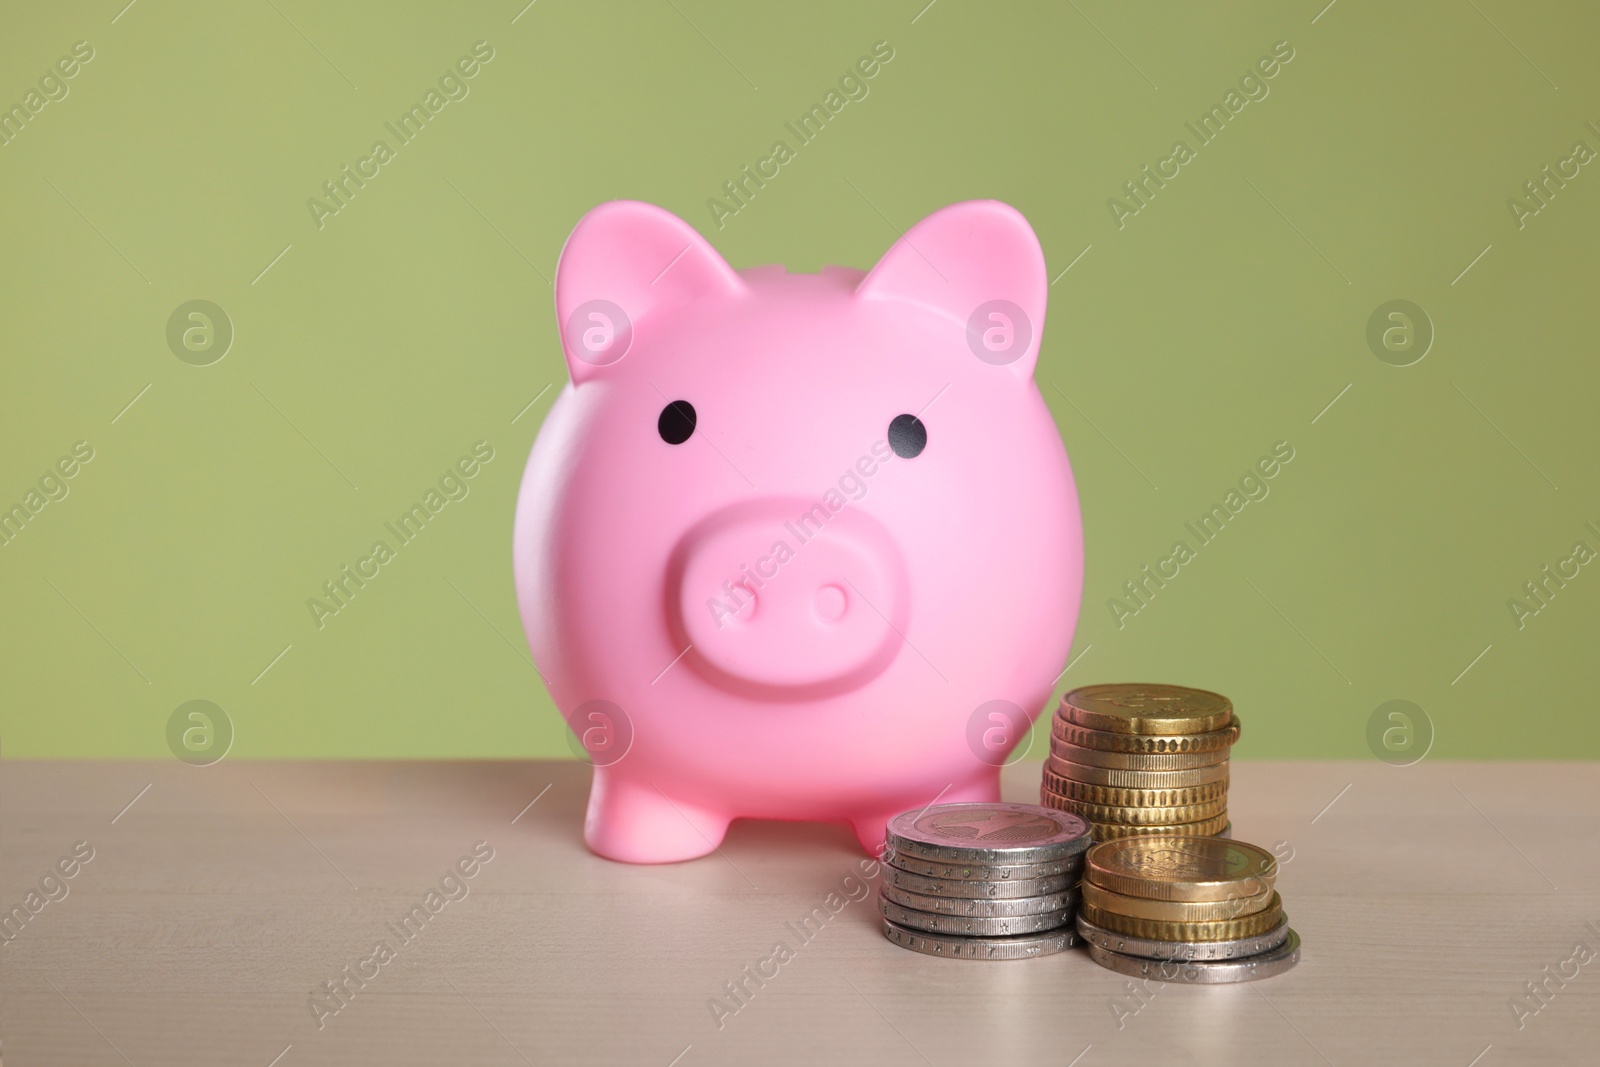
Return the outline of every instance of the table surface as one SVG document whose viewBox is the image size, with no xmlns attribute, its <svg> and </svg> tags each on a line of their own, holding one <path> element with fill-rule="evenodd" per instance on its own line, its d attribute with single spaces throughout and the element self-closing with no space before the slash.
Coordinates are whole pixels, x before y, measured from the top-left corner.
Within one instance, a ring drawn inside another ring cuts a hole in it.
<svg viewBox="0 0 1600 1067">
<path fill-rule="evenodd" d="M 37 911 L 0 948 L 0 1032 L 10 1064 L 203 1065 L 629 1063 L 656 1067 L 763 1063 L 1332 1064 L 1594 1063 L 1600 1056 L 1600 962 L 1574 946 L 1600 947 L 1600 764 L 1562 763 L 1235 762 L 1229 798 L 1235 835 L 1281 852 L 1280 892 L 1305 948 L 1298 968 L 1269 980 L 1231 986 L 1134 985 L 1078 952 L 1015 962 L 932 959 L 891 945 L 878 933 L 875 900 L 852 878 L 863 858 L 843 826 L 737 821 L 720 853 L 689 863 L 650 867 L 615 864 L 587 853 L 580 836 L 590 770 L 575 762 L 226 762 L 203 769 L 172 762 L 0 763 L 0 907 L 18 908 L 79 841 L 94 856 L 31 900 Z M 710 1007 L 780 942 L 794 953 L 731 1014 Z M 319 1021 L 310 997 L 347 967 L 371 975 Z M 1035 799 L 1040 764 L 1007 767 L 1005 797 Z M 477 844 L 491 859 L 431 901 L 443 875 Z M 836 892 L 843 903 L 807 942 L 793 928 Z M 407 941 L 392 928 L 417 904 L 430 916 Z M 380 940 L 397 946 L 390 961 L 364 965 Z"/>
</svg>

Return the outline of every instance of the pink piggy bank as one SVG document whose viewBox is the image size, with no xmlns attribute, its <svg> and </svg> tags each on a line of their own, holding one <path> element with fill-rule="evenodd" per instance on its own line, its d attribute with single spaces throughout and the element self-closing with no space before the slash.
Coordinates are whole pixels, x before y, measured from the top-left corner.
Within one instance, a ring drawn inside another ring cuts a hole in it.
<svg viewBox="0 0 1600 1067">
<path fill-rule="evenodd" d="M 1025 219 L 1011 207 L 991 200 L 952 204 L 916 224 L 868 273 L 837 266 L 802 275 L 775 265 L 736 271 L 685 221 L 646 203 L 619 201 L 599 205 L 579 222 L 560 255 L 554 297 L 571 382 L 554 402 L 531 452 L 516 508 L 514 562 L 520 610 L 535 661 L 563 715 L 595 763 L 584 838 L 598 855 L 639 864 L 685 860 L 715 851 L 734 817 L 848 821 L 867 850 L 879 851 L 890 816 L 933 802 L 998 800 L 999 767 L 1041 710 L 1068 655 L 1083 583 L 1081 525 L 1072 471 L 1053 420 L 1033 380 L 1049 286 L 1041 247 Z"/>
</svg>

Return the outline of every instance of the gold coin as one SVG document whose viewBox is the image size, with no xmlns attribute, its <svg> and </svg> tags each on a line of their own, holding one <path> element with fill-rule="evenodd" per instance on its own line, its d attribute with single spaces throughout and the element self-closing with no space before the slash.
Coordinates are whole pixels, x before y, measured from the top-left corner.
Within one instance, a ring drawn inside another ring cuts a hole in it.
<svg viewBox="0 0 1600 1067">
<path fill-rule="evenodd" d="M 1147 825 L 1183 823 L 1195 822 L 1222 814 L 1226 809 L 1226 797 L 1202 803 L 1177 806 L 1146 807 L 1096 804 L 1072 799 L 1052 784 L 1053 775 L 1046 771 L 1042 794 L 1051 798 L 1040 802 L 1055 808 L 1076 814 L 1092 823 Z"/>
<path fill-rule="evenodd" d="M 1070 763 L 1107 769 L 1146 771 L 1166 771 L 1191 770 L 1212 766 L 1230 758 L 1227 747 L 1216 750 L 1154 753 L 1109 751 L 1077 745 L 1053 735 L 1050 740 L 1050 753 Z"/>
<path fill-rule="evenodd" d="M 1198 785 L 1168 789 L 1146 789 L 1105 786 L 1069 778 L 1064 781 L 1058 778 L 1052 785 L 1052 789 L 1068 799 L 1103 805 L 1139 807 L 1161 807 L 1184 806 L 1209 802 L 1224 798 L 1229 787 L 1226 780 Z"/>
<path fill-rule="evenodd" d="M 1169 901 L 1217 901 L 1256 894 L 1274 884 L 1278 867 L 1274 855 L 1255 845 L 1227 839 L 1153 835 L 1107 841 L 1093 847 L 1086 858 L 1085 877 L 1107 890 L 1126 895 Z"/>
<path fill-rule="evenodd" d="M 1097 842 L 1154 836 L 1208 837 L 1219 834 L 1227 828 L 1229 817 L 1225 811 L 1215 817 L 1186 824 L 1164 825 L 1120 825 L 1105 823 L 1091 823 L 1093 839 Z M 1042 800 L 1043 804 L 1050 805 L 1052 801 Z"/>
<path fill-rule="evenodd" d="M 1117 893 L 1085 880 L 1081 885 L 1082 903 L 1127 917 L 1170 922 L 1200 922 L 1243 918 L 1269 907 L 1276 896 L 1270 883 L 1251 894 L 1226 900 L 1198 901 L 1159 900 Z"/>
<path fill-rule="evenodd" d="M 1231 770 L 1226 760 L 1204 767 L 1175 770 L 1136 770 L 1094 767 L 1069 762 L 1052 753 L 1047 758 L 1045 765 L 1047 771 L 1066 779 L 1089 784 L 1127 789 L 1168 789 L 1198 786 L 1227 781 Z"/>
<path fill-rule="evenodd" d="M 1241 723 L 1236 715 L 1227 727 L 1215 731 L 1185 735 L 1169 734 L 1143 736 L 1110 732 L 1081 726 L 1065 719 L 1063 709 L 1058 708 L 1051 724 L 1053 737 L 1074 745 L 1109 751 L 1135 753 L 1178 753 L 1225 750 L 1238 740 Z"/>
<path fill-rule="evenodd" d="M 1185 800 L 1164 804 L 1134 801 L 1119 803 L 1087 797 L 1081 791 L 1086 784 L 1095 789 L 1108 789 L 1102 785 L 1080 781 L 1055 773 L 1046 762 L 1043 789 L 1084 809 L 1062 807 L 1062 811 L 1071 811 L 1093 822 L 1135 822 L 1142 825 L 1154 825 L 1160 822 L 1197 822 L 1220 813 L 1227 805 L 1227 781 L 1217 782 L 1223 788 L 1215 795 L 1198 800 Z M 1141 790 L 1113 787 L 1130 798 L 1137 793 L 1171 792 L 1175 790 Z"/>
<path fill-rule="evenodd" d="M 1112 932 L 1141 939 L 1184 942 L 1209 942 L 1235 940 L 1258 936 L 1276 927 L 1283 917 L 1280 897 L 1275 892 L 1265 909 L 1241 918 L 1194 922 L 1176 922 L 1135 918 L 1108 911 L 1090 904 L 1085 899 L 1080 905 L 1080 914 L 1090 923 Z"/>
<path fill-rule="evenodd" d="M 1227 698 L 1212 692 L 1184 687 L 1150 683 L 1123 683 L 1083 687 L 1069 692 L 1061 699 L 1060 712 L 1065 719 L 1078 725 L 1114 733 L 1140 735 L 1184 735 L 1215 731 L 1228 726 L 1233 718 L 1232 705 Z"/>
</svg>

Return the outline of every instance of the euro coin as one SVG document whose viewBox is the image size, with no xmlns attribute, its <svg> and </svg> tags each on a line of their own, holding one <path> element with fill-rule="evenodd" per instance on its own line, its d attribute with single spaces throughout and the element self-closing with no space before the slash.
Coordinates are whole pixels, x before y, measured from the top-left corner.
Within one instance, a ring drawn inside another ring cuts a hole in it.
<svg viewBox="0 0 1600 1067">
<path fill-rule="evenodd" d="M 1003 881 L 943 880 L 907 872 L 889 865 L 882 865 L 883 883 L 906 891 L 932 896 L 999 899 L 1006 898 L 1034 897 L 1064 891 L 1077 881 L 1077 875 L 1059 875 L 1045 878 Z"/>
<path fill-rule="evenodd" d="M 1113 733 L 1143 735 L 1187 735 L 1216 731 L 1229 725 L 1233 716 L 1232 705 L 1227 698 L 1213 692 L 1185 687 L 1151 683 L 1119 683 L 1083 687 L 1069 692 L 1061 698 L 1060 713 L 1066 720 L 1080 726 Z"/>
<path fill-rule="evenodd" d="M 1272 950 L 1287 941 L 1290 930 L 1287 917 L 1282 918 L 1276 927 L 1255 937 L 1213 942 L 1184 942 L 1162 941 L 1117 934 L 1094 925 L 1080 914 L 1075 920 L 1078 934 L 1089 944 L 1099 946 L 1124 955 L 1156 959 L 1193 960 L 1225 960 L 1255 955 Z"/>
<path fill-rule="evenodd" d="M 1118 825 L 1107 823 L 1094 824 L 1093 833 L 1097 842 L 1132 837 L 1169 836 L 1201 837 L 1226 834 L 1231 828 L 1227 813 L 1223 812 L 1213 818 L 1185 824 L 1161 825 Z"/>
<path fill-rule="evenodd" d="M 1262 848 L 1244 842 L 1214 838 L 1145 836 L 1104 842 L 1091 849 L 1086 859 L 1085 877 L 1106 890 L 1131 896 L 1173 901 L 1217 901 L 1260 893 L 1274 885 L 1278 867 L 1274 856 Z"/>
<path fill-rule="evenodd" d="M 883 917 L 907 928 L 930 933 L 960 936 L 994 937 L 1038 933 L 1058 928 L 1071 922 L 1071 911 L 1066 909 L 1013 917 L 978 917 L 956 916 L 918 911 L 904 907 L 887 900 L 881 900 L 880 906 Z"/>
<path fill-rule="evenodd" d="M 896 815 L 887 826 L 887 843 L 895 852 L 925 860 L 972 864 L 1027 865 L 1057 861 L 1083 853 L 1092 842 L 1088 822 L 1067 812 L 1035 805 L 997 802 L 943 804 Z"/>
<path fill-rule="evenodd" d="M 1057 787 L 1050 772 L 1045 772 L 1044 790 L 1054 795 L 1050 805 L 1076 814 L 1095 824 L 1160 825 L 1195 822 L 1222 814 L 1226 811 L 1226 797 L 1191 805 L 1154 807 L 1102 805 L 1073 800 Z"/>
<path fill-rule="evenodd" d="M 1086 880 L 1080 887 L 1083 903 L 1103 912 L 1111 912 L 1126 917 L 1180 923 L 1238 919 L 1251 915 L 1270 906 L 1276 894 L 1270 885 L 1254 893 L 1229 899 L 1200 901 L 1153 899 L 1112 892 Z"/>
<path fill-rule="evenodd" d="M 1139 978 L 1190 984 L 1221 984 L 1257 980 L 1286 972 L 1298 963 L 1301 953 L 1301 940 L 1291 928 L 1285 941 L 1276 948 L 1256 955 L 1224 960 L 1209 961 L 1164 959 L 1158 960 L 1122 954 L 1092 943 L 1088 946 L 1091 958 L 1101 965 L 1119 973 Z"/>
<path fill-rule="evenodd" d="M 1170 771 L 1103 768 L 1071 763 L 1052 754 L 1046 758 L 1045 767 L 1048 772 L 1073 781 L 1113 788 L 1154 790 L 1193 787 L 1227 781 L 1230 775 L 1230 764 L 1225 760 L 1206 767 Z"/>
<path fill-rule="evenodd" d="M 901 947 L 931 955 L 967 959 L 1002 960 L 1031 958 L 1065 951 L 1078 943 L 1078 937 L 1070 924 L 1043 933 L 1006 937 L 966 937 L 936 934 L 909 929 L 884 918 L 883 930 L 887 939 Z"/>
<path fill-rule="evenodd" d="M 884 853 L 883 862 L 904 871 L 936 879 L 989 882 L 1021 881 L 1065 875 L 1077 878 L 1082 871 L 1082 854 L 1062 860 L 1026 865 L 963 864 L 948 862 L 923 860 L 889 849 Z"/>
<path fill-rule="evenodd" d="M 1206 942 L 1236 940 L 1260 935 L 1274 928 L 1282 917 L 1281 900 L 1274 894 L 1267 908 L 1252 914 L 1238 918 L 1193 922 L 1175 922 L 1135 918 L 1107 911 L 1084 902 L 1080 904 L 1080 912 L 1090 923 L 1112 932 L 1152 940 L 1191 942 Z"/>
<path fill-rule="evenodd" d="M 990 899 L 986 898 L 937 897 L 907 891 L 888 884 L 879 886 L 881 897 L 898 905 L 920 911 L 947 915 L 986 918 L 1015 917 L 1052 911 L 1058 911 L 1076 906 L 1080 899 L 1076 890 L 1067 890 L 1035 897 Z"/>
<path fill-rule="evenodd" d="M 1073 745 L 1115 752 L 1134 753 L 1187 753 L 1224 751 L 1239 739 L 1241 724 L 1236 716 L 1231 724 L 1215 731 L 1188 735 L 1172 734 L 1143 735 L 1123 734 L 1083 727 L 1064 719 L 1059 710 L 1051 723 L 1052 737 Z"/>
<path fill-rule="evenodd" d="M 1050 753 L 1062 760 L 1071 763 L 1102 768 L 1141 771 L 1178 771 L 1212 766 L 1228 760 L 1228 746 L 1213 750 L 1164 752 L 1131 752 L 1113 751 L 1074 744 L 1053 735 L 1050 741 Z"/>
<path fill-rule="evenodd" d="M 1104 805 L 1140 807 L 1172 807 L 1206 803 L 1224 798 L 1228 788 L 1227 780 L 1198 785 L 1160 789 L 1124 788 L 1101 785 L 1080 781 L 1068 776 L 1051 783 L 1052 790 L 1069 799 Z M 1046 765 L 1053 773 L 1059 770 L 1059 765 Z"/>
</svg>

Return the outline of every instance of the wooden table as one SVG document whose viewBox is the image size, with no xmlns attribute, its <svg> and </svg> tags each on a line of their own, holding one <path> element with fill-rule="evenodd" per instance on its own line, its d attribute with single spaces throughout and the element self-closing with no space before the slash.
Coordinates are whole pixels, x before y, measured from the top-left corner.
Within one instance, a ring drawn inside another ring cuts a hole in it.
<svg viewBox="0 0 1600 1067">
<path fill-rule="evenodd" d="M 875 898 L 851 878 L 862 858 L 842 826 L 737 822 L 719 856 L 661 868 L 619 865 L 589 855 L 579 837 L 589 771 L 578 763 L 226 763 L 200 769 L 174 762 L 0 764 L 0 907 L 16 907 L 64 857 L 74 876 L 45 884 L 56 897 L 11 926 L 0 954 L 0 1027 L 9 1064 L 205 1065 L 622 1063 L 652 1065 L 811 1063 L 1290 1064 L 1600 1063 L 1600 960 L 1569 963 L 1579 942 L 1600 953 L 1600 765 L 1573 763 L 1235 763 L 1230 801 L 1236 836 L 1283 851 L 1279 888 L 1305 951 L 1296 970 L 1265 982 L 1224 987 L 1139 986 L 1078 952 L 1020 962 L 932 959 L 891 946 L 876 930 Z M 1034 799 L 1040 765 L 1024 762 L 1006 770 L 1007 799 Z M 845 903 L 805 942 L 794 927 L 834 892 Z M 794 955 L 760 985 L 744 976 L 782 941 Z M 345 1000 L 328 998 L 319 1012 L 307 1003 L 332 978 L 344 978 Z M 471 877 L 440 878 L 481 841 Z M 750 994 L 735 1013 L 724 984 L 741 980 Z M 1545 982 L 1544 1004 L 1527 997 L 1526 982 Z M 379 940 L 397 946 L 386 962 L 372 958 Z M 395 930 L 408 913 L 417 932 L 406 941 Z"/>
</svg>

